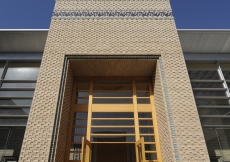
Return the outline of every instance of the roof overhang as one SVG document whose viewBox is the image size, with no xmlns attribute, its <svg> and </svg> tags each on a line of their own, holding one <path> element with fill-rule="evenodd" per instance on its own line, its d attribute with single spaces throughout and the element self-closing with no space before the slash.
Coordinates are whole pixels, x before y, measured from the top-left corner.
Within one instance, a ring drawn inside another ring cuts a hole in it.
<svg viewBox="0 0 230 162">
<path fill-rule="evenodd" d="M 178 33 L 182 48 L 184 54 L 203 54 L 207 53 L 218 54 L 223 54 L 230 53 L 230 30 L 226 29 L 226 30 L 219 29 L 215 30 L 211 29 L 212 30 L 204 29 L 178 29 Z M 46 40 L 48 33 L 48 29 L 0 29 L 0 53 L 17 52 L 43 52 L 45 46 Z"/>
<path fill-rule="evenodd" d="M 206 29 L 178 29 L 178 33 L 182 48 L 184 54 L 190 53 L 191 54 L 203 54 L 207 53 L 212 54 L 219 54 L 230 53 L 230 30 L 226 29 L 223 30 L 219 29 L 215 30 L 211 29 L 210 30 Z"/>
<path fill-rule="evenodd" d="M 43 53 L 45 45 L 48 32 L 48 29 L 1 29 L 0 32 L 0 51 L 1 53 L 16 52 L 31 52 L 29 53 L 37 52 L 41 52 Z"/>
</svg>

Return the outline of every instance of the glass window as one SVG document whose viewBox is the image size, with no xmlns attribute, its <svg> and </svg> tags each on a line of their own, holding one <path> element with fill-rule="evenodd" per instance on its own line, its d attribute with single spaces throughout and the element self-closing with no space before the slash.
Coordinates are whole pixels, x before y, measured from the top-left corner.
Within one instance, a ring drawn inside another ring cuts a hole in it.
<svg viewBox="0 0 230 162">
<path fill-rule="evenodd" d="M 230 107 L 229 109 L 223 108 L 201 108 L 198 110 L 200 116 L 201 115 L 230 115 Z"/>
<path fill-rule="evenodd" d="M 3 115 L 28 115 L 30 111 L 30 108 L 22 108 L 12 109 L 6 108 L 8 109 L 4 108 L 6 109 L 0 109 L 0 114 Z"/>
<path fill-rule="evenodd" d="M 2 86 L 2 88 L 35 88 L 36 84 L 37 83 L 3 83 Z"/>
<path fill-rule="evenodd" d="M 215 91 L 211 90 L 205 91 L 194 90 L 193 92 L 195 97 L 198 96 L 226 96 L 226 94 L 225 90 L 223 91 Z"/>
<path fill-rule="evenodd" d="M 126 113 L 122 112 L 116 112 L 112 113 L 106 112 L 93 112 L 92 114 L 92 118 L 134 118 L 134 116 L 133 112 L 124 112 Z"/>
<path fill-rule="evenodd" d="M 1 125 L 8 126 L 26 126 L 27 122 L 27 118 L 25 119 L 20 119 L 22 118 L 18 119 L 0 119 L 0 121 Z"/>
<path fill-rule="evenodd" d="M 8 142 L 8 144 L 6 148 L 6 150 L 13 150 L 13 152 L 12 156 L 19 156 L 20 154 L 20 152 L 24 136 L 25 130 L 26 129 L 12 129 L 11 131 L 10 138 Z"/>
<path fill-rule="evenodd" d="M 229 105 L 229 104 L 227 99 L 196 99 L 196 102 L 197 106 L 206 105 Z"/>
<path fill-rule="evenodd" d="M 34 93 L 34 91 L 0 91 L 0 97 L 20 97 L 25 96 L 28 97 L 26 96 L 33 97 Z"/>
<path fill-rule="evenodd" d="M 93 99 L 93 104 L 132 104 L 133 102 L 133 100 L 131 99 L 125 99 L 118 98 L 114 99 Z"/>
<path fill-rule="evenodd" d="M 194 88 L 223 88 L 223 87 L 222 83 L 217 82 L 219 83 L 215 83 L 201 82 L 193 82 L 191 84 L 193 89 Z"/>
<path fill-rule="evenodd" d="M 216 65 L 213 63 L 214 64 L 204 63 L 188 63 L 187 66 L 188 71 L 190 79 L 193 80 L 220 80 L 219 74 L 218 74 Z"/>
<path fill-rule="evenodd" d="M 9 133 L 9 129 L 4 128 L 0 128 L 0 160 L 3 155 L 5 146 L 6 146 L 7 142 L 8 135 Z"/>
<path fill-rule="evenodd" d="M 230 116 L 229 114 L 229 118 L 225 118 L 215 117 L 209 118 L 211 117 L 200 117 L 201 123 L 203 125 L 230 125 Z"/>
<path fill-rule="evenodd" d="M 203 128 L 203 131 L 207 147 L 210 158 L 214 160 L 215 159 L 217 159 L 217 156 L 221 156 L 221 150 L 219 145 L 218 140 L 216 136 L 215 130 L 213 129 L 209 129 Z"/>
<path fill-rule="evenodd" d="M 32 99 L 0 99 L 0 105 L 31 105 L 32 101 Z"/>
<path fill-rule="evenodd" d="M 36 80 L 38 76 L 39 71 L 40 63 L 10 63 L 7 70 L 6 75 L 4 79 L 7 80 Z"/>
<path fill-rule="evenodd" d="M 220 142 L 222 149 L 223 161 L 230 161 L 230 129 L 216 129 Z"/>
<path fill-rule="evenodd" d="M 115 92 L 109 91 L 111 92 L 93 92 L 93 96 L 96 97 L 132 97 L 133 95 L 133 93 L 131 92 Z"/>
</svg>

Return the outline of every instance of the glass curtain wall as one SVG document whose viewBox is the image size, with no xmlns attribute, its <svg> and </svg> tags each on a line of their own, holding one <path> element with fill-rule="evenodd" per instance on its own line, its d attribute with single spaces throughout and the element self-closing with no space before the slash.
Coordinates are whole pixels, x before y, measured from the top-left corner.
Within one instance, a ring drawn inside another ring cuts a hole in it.
<svg viewBox="0 0 230 162">
<path fill-rule="evenodd" d="M 18 61 L 10 60 L 2 60 L 0 63 L 0 78 L 1 76 L 0 83 L 0 161 L 7 159 L 17 160 L 19 156 L 25 131 L 25 130 L 34 92 L 38 75 L 40 66 L 40 61 L 36 60 L 35 61 L 31 60 L 22 60 Z"/>
<path fill-rule="evenodd" d="M 194 96 L 196 103 L 204 135 L 210 158 L 212 162 L 220 162 L 218 161 L 226 162 L 230 162 L 230 95 L 229 91 L 230 81 L 230 64 L 225 64 L 217 62 L 215 63 L 191 63 L 187 62 L 187 67 L 193 91 Z"/>
</svg>

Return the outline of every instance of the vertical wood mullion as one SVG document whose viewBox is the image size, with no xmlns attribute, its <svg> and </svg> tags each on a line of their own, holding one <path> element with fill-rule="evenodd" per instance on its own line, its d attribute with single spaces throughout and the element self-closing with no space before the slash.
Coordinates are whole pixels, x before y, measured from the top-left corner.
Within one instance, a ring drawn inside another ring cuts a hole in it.
<svg viewBox="0 0 230 162">
<path fill-rule="evenodd" d="M 69 161 L 70 148 L 72 140 L 72 131 L 73 121 L 74 109 L 75 105 L 76 93 L 76 87 L 77 81 L 74 77 L 73 85 L 74 83 L 73 87 L 72 96 L 71 106 L 69 121 L 68 137 L 67 144 L 66 149 L 67 147 L 66 152 L 66 161 Z"/>
<path fill-rule="evenodd" d="M 156 110 L 154 98 L 153 92 L 153 88 L 150 80 L 149 79 L 149 84 L 150 100 L 152 108 L 152 114 L 154 130 L 155 138 L 156 145 L 157 157 L 158 162 L 162 162 L 162 158 L 160 146 L 159 132 L 158 131 L 159 129 L 158 128 L 157 119 Z"/>
<path fill-rule="evenodd" d="M 92 113 L 92 101 L 93 87 L 93 81 L 91 78 L 90 83 L 89 95 L 88 106 L 88 112 L 87 125 L 86 138 L 89 142 L 90 141 L 91 133 L 91 127 Z"/>
<path fill-rule="evenodd" d="M 137 103 L 136 88 L 136 86 L 135 79 L 132 79 L 132 83 L 133 97 L 133 101 L 134 113 L 133 111 L 134 115 L 134 119 L 135 131 L 135 142 L 136 142 L 140 139 L 139 124 L 138 116 Z M 138 147 L 135 147 L 136 153 L 136 162 L 140 161 L 138 160 L 139 158 L 139 151 Z"/>
<path fill-rule="evenodd" d="M 139 125 L 138 114 L 137 103 L 136 88 L 135 79 L 132 79 L 132 83 L 133 95 L 133 99 L 134 113 L 134 117 L 135 131 L 135 136 L 137 142 L 140 138 Z"/>
<path fill-rule="evenodd" d="M 91 135 L 91 130 L 92 114 L 92 103 L 93 87 L 93 79 L 90 79 L 90 86 L 89 93 L 88 108 L 88 112 L 87 125 L 86 138 L 89 142 L 90 141 Z M 90 160 L 90 148 L 87 144 L 86 149 L 86 162 L 89 162 Z"/>
</svg>

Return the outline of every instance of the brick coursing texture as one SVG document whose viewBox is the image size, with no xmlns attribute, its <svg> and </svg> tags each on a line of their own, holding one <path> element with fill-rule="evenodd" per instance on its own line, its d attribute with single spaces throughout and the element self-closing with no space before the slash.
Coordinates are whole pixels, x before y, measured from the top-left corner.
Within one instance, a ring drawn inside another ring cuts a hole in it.
<svg viewBox="0 0 230 162">
<path fill-rule="evenodd" d="M 66 78 L 64 93 L 62 106 L 60 122 L 59 125 L 57 142 L 56 147 L 56 151 L 55 162 L 63 162 L 65 157 L 66 145 L 66 143 L 68 135 L 69 115 L 70 116 L 71 103 L 73 88 L 73 80 L 74 78 L 72 70 L 70 64 L 68 63 Z"/>
<path fill-rule="evenodd" d="M 55 115 L 61 78 L 64 59 L 64 55 L 161 55 L 165 73 L 168 93 L 173 119 L 179 157 L 180 161 L 196 162 L 200 161 L 204 162 L 209 161 L 207 150 L 194 99 L 181 48 L 174 20 L 169 18 L 155 19 L 148 18 L 128 19 L 119 18 L 115 19 L 96 19 L 94 20 L 85 18 L 79 19 L 68 19 L 63 16 L 59 19 L 52 19 L 39 75 L 30 114 L 21 152 L 20 158 L 20 162 L 48 161 L 51 143 Z M 146 10 L 172 10 L 168 0 L 136 1 L 91 1 L 65 0 L 67 1 L 56 0 L 55 9 L 67 10 L 78 9 L 84 10 L 111 9 L 120 9 L 125 8 L 125 10 L 133 9 Z"/>
<path fill-rule="evenodd" d="M 153 82 L 153 86 L 154 98 L 155 102 L 156 110 L 158 125 L 160 142 L 162 154 L 162 160 L 166 162 L 173 162 L 175 161 L 175 157 L 173 153 L 174 152 L 172 144 L 172 140 L 171 137 L 172 137 L 169 126 L 170 125 L 169 120 L 167 113 L 168 113 L 166 108 L 165 97 L 163 87 L 162 78 L 159 63 L 157 60 L 156 69 L 154 72 L 152 80 Z"/>
</svg>

